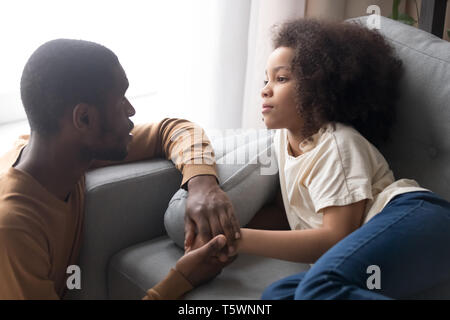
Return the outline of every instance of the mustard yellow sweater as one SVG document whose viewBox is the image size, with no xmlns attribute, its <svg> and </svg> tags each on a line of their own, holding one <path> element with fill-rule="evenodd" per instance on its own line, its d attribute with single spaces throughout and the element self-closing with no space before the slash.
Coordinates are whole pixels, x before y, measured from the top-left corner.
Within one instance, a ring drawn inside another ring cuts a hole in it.
<svg viewBox="0 0 450 320">
<path fill-rule="evenodd" d="M 85 184 L 84 176 L 78 181 L 66 202 L 62 201 L 49 192 L 30 175 L 13 167 L 26 145 L 30 136 L 21 136 L 13 149 L 0 158 L 0 299 L 56 299 L 63 298 L 66 292 L 67 267 L 76 263 L 80 248 L 83 220 Z M 91 168 L 164 156 L 175 161 L 175 165 L 183 174 L 182 186 L 191 178 L 198 175 L 213 175 L 217 177 L 212 150 L 209 142 L 205 136 L 199 145 L 199 132 L 203 133 L 202 129 L 189 121 L 177 119 L 165 119 L 158 123 L 135 126 L 133 133 L 133 139 L 130 144 L 128 157 L 122 162 L 94 162 Z M 191 284 L 173 268 L 164 280 L 149 290 L 145 299 L 175 299 L 192 289 Z M 192 159 L 198 164 L 189 163 Z"/>
</svg>

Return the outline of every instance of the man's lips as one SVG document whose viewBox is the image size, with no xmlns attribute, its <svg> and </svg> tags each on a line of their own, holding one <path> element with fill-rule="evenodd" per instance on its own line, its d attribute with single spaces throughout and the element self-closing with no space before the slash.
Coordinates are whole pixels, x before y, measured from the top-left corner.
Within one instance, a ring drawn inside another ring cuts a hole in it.
<svg viewBox="0 0 450 320">
<path fill-rule="evenodd" d="M 272 108 L 273 110 L 273 106 L 267 104 L 263 104 L 262 107 L 262 113 L 264 113 L 269 112 Z"/>
<path fill-rule="evenodd" d="M 130 140 L 133 136 L 134 135 L 130 132 L 134 129 L 134 123 L 131 121 L 129 121 L 129 129 L 128 136 L 127 136 Z"/>
</svg>

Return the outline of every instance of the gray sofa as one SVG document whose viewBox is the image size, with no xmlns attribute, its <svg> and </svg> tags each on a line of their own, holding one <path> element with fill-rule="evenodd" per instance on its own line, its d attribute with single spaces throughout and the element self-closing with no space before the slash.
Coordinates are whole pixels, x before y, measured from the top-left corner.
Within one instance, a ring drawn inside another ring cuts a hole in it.
<svg viewBox="0 0 450 320">
<path fill-rule="evenodd" d="M 145 291 L 162 279 L 182 254 L 182 250 L 168 237 L 164 225 L 164 214 L 170 200 L 179 188 L 181 176 L 170 162 L 162 159 L 99 169 L 88 173 L 86 177 L 87 184 L 86 213 L 82 248 L 79 261 L 81 269 L 82 290 L 72 290 L 67 294 L 66 299 L 140 299 L 145 295 Z M 450 201 L 450 44 L 425 32 L 382 17 L 380 30 L 392 44 L 403 61 L 406 71 L 401 87 L 402 92 L 398 110 L 398 121 L 390 140 L 381 150 L 389 162 L 397 178 L 407 177 L 415 180 Z M 258 299 L 266 286 L 282 277 L 308 269 L 309 265 L 244 255 L 240 255 L 235 262 L 227 268 L 215 279 L 187 294 L 185 299 Z M 446 283 L 408 298 L 429 298 L 450 299 L 450 283 Z M 229 167 L 221 164 L 222 174 L 230 176 L 247 165 L 242 164 Z M 350 21 L 365 24 L 367 17 L 360 17 Z M 251 186 L 245 186 L 246 195 L 251 203 Z M 270 199 L 274 188 L 268 188 L 265 198 Z M 220 155 L 231 151 L 219 148 L 216 152 Z M 272 185 L 277 183 L 274 175 Z"/>
</svg>

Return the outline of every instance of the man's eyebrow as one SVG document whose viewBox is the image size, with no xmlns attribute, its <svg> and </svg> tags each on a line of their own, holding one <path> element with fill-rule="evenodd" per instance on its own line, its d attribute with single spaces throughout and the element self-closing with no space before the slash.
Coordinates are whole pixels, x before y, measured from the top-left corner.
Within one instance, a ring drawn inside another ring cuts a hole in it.
<svg viewBox="0 0 450 320">
<path fill-rule="evenodd" d="M 285 69 L 289 71 L 292 69 L 288 66 L 278 66 L 276 67 L 275 67 L 271 70 L 274 72 L 276 72 L 281 69 Z M 267 70 L 265 70 L 265 74 L 267 75 Z"/>
</svg>

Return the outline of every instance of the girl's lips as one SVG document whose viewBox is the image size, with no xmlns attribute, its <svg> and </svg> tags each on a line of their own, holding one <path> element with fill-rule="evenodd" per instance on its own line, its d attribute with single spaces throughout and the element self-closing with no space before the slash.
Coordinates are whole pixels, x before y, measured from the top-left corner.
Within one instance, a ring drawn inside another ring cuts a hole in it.
<svg viewBox="0 0 450 320">
<path fill-rule="evenodd" d="M 262 108 L 262 113 L 266 113 L 270 111 L 272 108 L 273 110 L 273 106 L 267 105 L 263 105 Z"/>
</svg>

